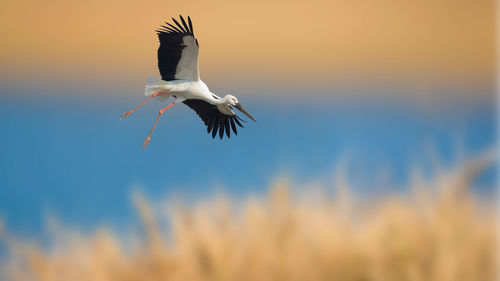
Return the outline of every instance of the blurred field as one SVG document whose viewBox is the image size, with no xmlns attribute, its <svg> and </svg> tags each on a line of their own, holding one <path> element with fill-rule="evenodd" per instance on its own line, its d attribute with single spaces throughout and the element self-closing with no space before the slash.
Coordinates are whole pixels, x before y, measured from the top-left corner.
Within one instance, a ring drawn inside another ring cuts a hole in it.
<svg viewBox="0 0 500 281">
<path fill-rule="evenodd" d="M 351 193 L 342 168 L 335 172 L 333 189 L 326 185 L 316 188 L 294 186 L 286 180 L 278 180 L 271 186 L 268 196 L 238 199 L 221 196 L 192 204 L 150 202 L 139 194 L 133 198 L 144 228 L 130 233 L 116 232 L 105 227 L 92 233 L 65 230 L 54 222 L 50 228 L 51 239 L 49 243 L 30 242 L 10 235 L 5 228 L 1 236 L 9 251 L 1 265 L 3 280 L 257 280 L 493 280 L 497 280 L 498 259 L 496 203 L 470 191 L 472 180 L 496 159 L 492 151 L 465 162 L 451 171 L 438 169 L 432 180 L 425 180 L 416 173 L 408 192 L 365 198 Z"/>
</svg>

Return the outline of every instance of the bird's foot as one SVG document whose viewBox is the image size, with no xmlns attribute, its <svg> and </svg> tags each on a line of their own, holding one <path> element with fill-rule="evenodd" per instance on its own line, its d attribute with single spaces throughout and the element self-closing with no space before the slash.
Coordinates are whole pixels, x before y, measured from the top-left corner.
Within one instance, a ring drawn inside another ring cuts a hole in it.
<svg viewBox="0 0 500 281">
<path fill-rule="evenodd" d="M 126 117 L 131 114 L 134 110 L 131 110 L 121 115 L 121 119 L 125 118 Z"/>
<path fill-rule="evenodd" d="M 150 136 L 148 136 L 145 140 L 144 144 L 143 145 L 142 150 L 144 150 L 147 146 L 150 140 Z"/>
</svg>

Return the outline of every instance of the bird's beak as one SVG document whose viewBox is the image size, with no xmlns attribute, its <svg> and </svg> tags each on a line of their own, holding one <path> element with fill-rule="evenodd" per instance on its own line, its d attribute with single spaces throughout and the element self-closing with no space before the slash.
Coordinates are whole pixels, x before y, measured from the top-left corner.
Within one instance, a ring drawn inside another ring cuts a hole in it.
<svg viewBox="0 0 500 281">
<path fill-rule="evenodd" d="M 240 103 L 237 103 L 234 107 L 243 113 L 255 122 L 257 122 L 255 118 L 248 112 L 247 111 Z"/>
</svg>

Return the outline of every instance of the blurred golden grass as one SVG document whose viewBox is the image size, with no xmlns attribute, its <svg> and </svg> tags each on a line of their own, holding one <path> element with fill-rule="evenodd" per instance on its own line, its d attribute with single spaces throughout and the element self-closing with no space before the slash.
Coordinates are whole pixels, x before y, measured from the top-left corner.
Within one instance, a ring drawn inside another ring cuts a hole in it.
<svg viewBox="0 0 500 281">
<path fill-rule="evenodd" d="M 293 188 L 287 180 L 279 180 L 271 187 L 268 195 L 263 198 L 232 199 L 221 196 L 188 206 L 180 204 L 152 204 L 138 194 L 134 199 L 144 227 L 141 235 L 117 233 L 104 228 L 88 235 L 82 232 L 70 233 L 53 227 L 54 243 L 45 247 L 35 243 L 24 242 L 11 236 L 0 227 L 0 233 L 10 250 L 1 267 L 4 280 L 130 280 L 393 280 L 464 280 L 497 280 L 498 258 L 496 204 L 469 192 L 472 178 L 494 160 L 494 153 L 487 153 L 450 172 L 440 171 L 434 181 L 425 181 L 416 177 L 410 193 L 395 195 L 386 195 L 368 199 L 362 199 L 351 194 L 341 172 L 337 174 L 335 185 L 336 191 L 333 197 L 324 189 L 318 193 Z"/>
</svg>

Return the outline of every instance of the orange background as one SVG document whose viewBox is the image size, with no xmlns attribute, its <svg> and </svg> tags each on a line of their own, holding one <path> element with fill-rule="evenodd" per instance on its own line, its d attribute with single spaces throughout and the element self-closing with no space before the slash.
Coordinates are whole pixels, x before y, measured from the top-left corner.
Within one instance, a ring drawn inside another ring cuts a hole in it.
<svg viewBox="0 0 500 281">
<path fill-rule="evenodd" d="M 2 1 L 0 12 L 0 32 L 2 40 L 0 56 L 2 83 L 38 87 L 92 87 L 141 90 L 148 77 L 159 76 L 156 67 L 157 38 L 154 32 L 164 21 L 180 14 L 191 16 L 201 47 L 201 75 L 207 84 L 226 90 L 239 88 L 272 89 L 307 91 L 327 96 L 332 92 L 315 90 L 355 85 L 360 87 L 385 89 L 389 85 L 402 85 L 405 90 L 412 89 L 416 92 L 439 92 L 438 88 L 455 89 L 467 88 L 469 95 L 490 97 L 494 86 L 495 56 L 495 6 L 493 1 L 408 0 L 354 1 L 343 0 L 327 1 L 266 1 L 260 0 L 244 2 L 230 1 L 98 1 L 10 1 Z"/>
</svg>

